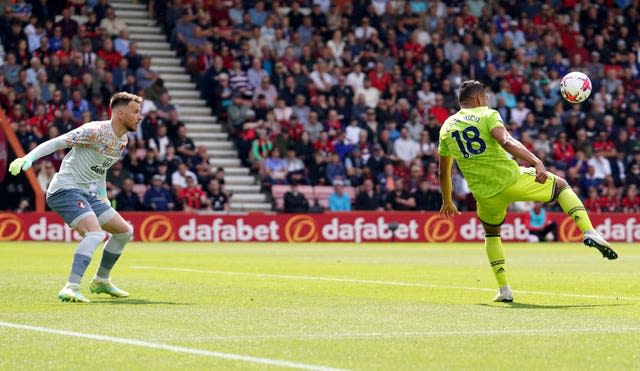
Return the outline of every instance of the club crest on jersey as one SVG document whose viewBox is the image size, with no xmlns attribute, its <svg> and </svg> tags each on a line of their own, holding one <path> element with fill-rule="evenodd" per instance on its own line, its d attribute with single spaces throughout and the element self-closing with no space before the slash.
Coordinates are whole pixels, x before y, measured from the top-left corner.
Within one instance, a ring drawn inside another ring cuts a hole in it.
<svg viewBox="0 0 640 371">
<path fill-rule="evenodd" d="M 84 209 L 86 205 L 85 204 L 83 201 L 78 201 L 77 205 L 79 208 L 83 208 Z"/>
</svg>

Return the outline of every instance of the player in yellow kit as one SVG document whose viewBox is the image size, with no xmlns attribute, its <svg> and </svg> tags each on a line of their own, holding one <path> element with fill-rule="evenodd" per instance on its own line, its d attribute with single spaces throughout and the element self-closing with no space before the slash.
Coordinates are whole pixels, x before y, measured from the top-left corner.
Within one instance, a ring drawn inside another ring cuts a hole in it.
<svg viewBox="0 0 640 371">
<path fill-rule="evenodd" d="M 513 302 L 513 296 L 506 276 L 504 252 L 500 236 L 500 226 L 504 221 L 508 204 L 517 201 L 533 201 L 550 202 L 557 199 L 564 212 L 572 218 L 582 232 L 584 244 L 598 249 L 606 259 L 617 259 L 617 254 L 606 240 L 594 229 L 582 203 L 565 179 L 547 172 L 541 160 L 529 151 L 508 133 L 498 112 L 487 107 L 488 96 L 482 83 L 475 81 L 466 81 L 461 84 L 459 91 L 460 110 L 446 120 L 440 131 L 439 142 L 440 166 L 440 180 L 443 198 L 443 205 L 440 212 L 444 217 L 453 217 L 458 211 L 452 199 L 451 168 L 455 159 L 477 202 L 477 214 L 485 229 L 485 246 L 490 263 L 500 288 L 494 300 L 500 302 Z M 532 168 L 522 168 L 507 154 L 531 164 Z"/>
</svg>

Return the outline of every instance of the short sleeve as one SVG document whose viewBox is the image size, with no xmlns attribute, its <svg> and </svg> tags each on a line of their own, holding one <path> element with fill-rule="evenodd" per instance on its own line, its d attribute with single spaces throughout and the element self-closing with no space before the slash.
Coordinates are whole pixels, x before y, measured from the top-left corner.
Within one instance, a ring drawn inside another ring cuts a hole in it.
<svg viewBox="0 0 640 371">
<path fill-rule="evenodd" d="M 486 115 L 484 119 L 486 127 L 487 127 L 488 131 L 490 131 L 497 127 L 501 126 L 505 126 L 503 120 L 498 111 L 494 110 L 489 110 L 487 115 Z"/>
<path fill-rule="evenodd" d="M 444 124 L 440 131 L 439 140 L 438 151 L 439 155 L 444 157 L 448 157 L 452 155 L 447 145 L 447 142 L 445 136 L 446 132 Z"/>
</svg>

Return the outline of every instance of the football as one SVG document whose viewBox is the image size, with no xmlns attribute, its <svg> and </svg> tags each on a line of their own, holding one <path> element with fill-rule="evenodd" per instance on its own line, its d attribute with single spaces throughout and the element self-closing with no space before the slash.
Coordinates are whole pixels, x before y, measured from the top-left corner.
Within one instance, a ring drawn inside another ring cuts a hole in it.
<svg viewBox="0 0 640 371">
<path fill-rule="evenodd" d="M 563 77 L 560 84 L 560 93 L 565 100 L 571 103 L 580 103 L 586 100 L 591 93 L 592 87 L 591 81 L 587 75 L 581 72 L 570 72 Z"/>
</svg>

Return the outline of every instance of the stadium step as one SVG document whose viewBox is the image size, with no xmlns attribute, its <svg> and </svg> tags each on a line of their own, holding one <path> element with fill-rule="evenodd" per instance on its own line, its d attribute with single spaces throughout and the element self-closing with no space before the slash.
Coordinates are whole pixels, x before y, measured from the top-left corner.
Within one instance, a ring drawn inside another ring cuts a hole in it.
<svg viewBox="0 0 640 371">
<path fill-rule="evenodd" d="M 130 37 L 133 41 L 142 42 L 165 42 L 165 36 L 158 31 L 154 30 L 154 28 L 152 28 L 144 32 L 140 32 L 132 33 Z"/>
<path fill-rule="evenodd" d="M 111 1 L 110 4 L 113 7 L 117 10 L 125 11 L 126 10 L 131 10 L 146 11 L 146 5 L 141 3 L 119 2 L 121 1 Z"/>
<path fill-rule="evenodd" d="M 237 151 L 234 149 L 226 149 L 208 148 L 207 151 L 209 155 L 210 156 L 216 158 L 235 158 L 237 155 Z M 198 144 L 197 140 L 195 144 Z"/>
<path fill-rule="evenodd" d="M 247 202 L 254 203 L 263 203 L 267 200 L 265 195 L 260 193 L 256 194 L 242 193 L 234 193 L 232 197 L 232 200 L 236 202 L 245 203 L 249 203 Z"/>
<path fill-rule="evenodd" d="M 260 191 L 260 185 L 256 185 L 250 184 L 252 185 L 225 184 L 225 189 L 235 194 L 238 193 L 259 193 Z M 225 169 L 225 175 L 229 174 L 229 169 Z"/>
<path fill-rule="evenodd" d="M 149 33 L 162 35 L 164 40 L 166 40 L 166 36 L 162 33 L 162 29 L 160 27 L 156 26 L 129 26 L 128 24 L 127 28 L 129 31 L 132 37 L 135 36 Z"/>
<path fill-rule="evenodd" d="M 224 169 L 226 174 L 231 175 L 248 175 L 249 173 L 249 169 L 244 167 L 236 167 L 232 166 Z"/>
<path fill-rule="evenodd" d="M 154 57 L 152 61 L 152 65 L 155 69 L 156 68 L 160 66 L 166 66 L 181 67 L 179 60 L 178 60 L 174 57 L 166 58 L 168 57 Z"/>
<path fill-rule="evenodd" d="M 153 70 L 159 73 L 170 73 L 179 74 L 184 73 L 185 70 L 183 66 L 177 65 L 153 65 Z"/>
<path fill-rule="evenodd" d="M 228 134 L 223 132 L 214 132 L 208 131 L 198 132 L 194 132 L 191 127 L 189 127 L 190 131 L 189 131 L 192 135 L 192 137 L 196 137 L 198 142 L 201 143 L 207 141 L 225 142 L 231 144 L 231 142 L 228 142 Z"/>
<path fill-rule="evenodd" d="M 255 184 L 255 177 L 254 177 L 250 175 L 226 175 L 225 173 L 225 184 L 240 184 L 242 185 Z"/>
<path fill-rule="evenodd" d="M 213 139 L 207 135 L 214 134 L 223 134 L 226 136 L 228 135 L 222 131 L 222 126 L 215 124 L 208 124 L 204 125 L 200 124 L 193 124 L 188 121 L 183 119 L 188 129 L 190 134 L 195 140 L 197 142 L 201 139 L 207 140 L 208 139 Z M 216 137 L 220 140 L 224 140 L 218 137 Z M 199 125 L 195 128 L 194 125 Z"/>
<path fill-rule="evenodd" d="M 181 98 L 196 99 L 200 99 L 200 94 L 198 91 L 190 90 L 174 90 L 170 92 L 170 96 L 173 98 Z"/>
<path fill-rule="evenodd" d="M 190 76 L 185 74 L 179 73 L 160 73 L 161 78 L 165 81 L 168 82 L 190 82 Z"/>
<path fill-rule="evenodd" d="M 170 46 L 164 41 L 138 41 L 139 50 L 142 51 L 160 51 L 171 50 Z"/>
<path fill-rule="evenodd" d="M 155 65 L 153 61 L 155 57 L 166 57 L 177 58 L 175 52 L 171 50 L 167 49 L 168 50 L 143 50 L 141 47 L 140 52 L 141 54 L 150 56 L 152 59 L 152 66 Z"/>
<path fill-rule="evenodd" d="M 211 110 L 207 107 L 188 107 L 182 112 L 180 113 L 199 115 L 203 115 L 210 114 Z M 183 119 L 186 123 L 186 119 L 183 118 Z"/>
<path fill-rule="evenodd" d="M 123 20 L 127 25 L 128 26 L 134 25 L 135 26 L 145 26 L 152 27 L 154 26 L 150 26 L 151 20 L 147 19 L 146 15 L 143 17 L 137 18 L 133 17 L 126 13 L 123 15 L 118 15 L 118 12 L 116 8 L 116 17 Z"/>
<path fill-rule="evenodd" d="M 182 112 L 182 115 L 180 115 L 184 120 L 189 122 L 190 123 L 206 124 L 209 125 L 217 124 L 215 118 L 208 116 L 202 115 L 190 114 L 186 112 Z"/>
<path fill-rule="evenodd" d="M 182 82 L 166 81 L 164 85 L 170 92 L 174 90 L 180 89 L 187 90 L 196 91 L 196 86 L 194 83 L 190 82 Z M 153 65 L 153 60 L 152 63 Z"/>
<path fill-rule="evenodd" d="M 240 167 L 241 163 L 240 159 L 238 159 L 236 154 L 236 157 L 230 158 L 220 158 L 212 156 L 210 159 L 210 162 L 211 166 L 217 167 L 221 167 L 226 169 L 228 167 Z"/>
<path fill-rule="evenodd" d="M 171 103 L 178 105 L 183 109 L 186 107 L 206 107 L 206 102 L 203 100 L 199 98 L 191 99 L 186 99 L 182 98 L 172 97 Z M 209 111 L 210 113 L 210 108 Z"/>
<path fill-rule="evenodd" d="M 127 19 L 143 19 L 149 22 L 148 17 L 148 13 L 144 7 L 137 9 L 131 8 L 124 10 L 118 12 L 119 8 L 114 6 L 116 10 L 116 17 L 123 20 L 123 21 L 127 22 Z M 134 3 L 130 5 L 135 5 Z"/>
<path fill-rule="evenodd" d="M 234 211 L 270 211 L 271 209 L 271 204 L 267 203 L 237 203 L 233 201 L 233 197 L 232 196 L 231 205 L 231 209 Z"/>
<path fill-rule="evenodd" d="M 197 135 L 198 140 L 197 141 L 198 145 L 203 145 L 212 150 L 235 150 L 235 147 L 234 147 L 232 142 L 224 140 L 204 140 L 200 134 Z"/>
<path fill-rule="evenodd" d="M 162 29 L 149 20 L 144 4 L 130 3 L 119 0 L 109 3 L 116 9 L 116 13 L 128 26 L 132 39 L 138 43 L 140 54 L 152 56 L 152 68 L 160 74 L 172 99 L 172 103 L 176 105 L 180 114 L 180 119 L 185 122 L 189 135 L 197 146 L 205 146 L 210 157 L 210 163 L 213 168 L 222 167 L 225 171 L 225 187 L 234 194 L 231 201 L 231 208 L 235 211 L 271 211 L 271 204 L 266 202 L 266 195 L 262 193 L 255 176 L 251 175 L 249 169 L 242 166 L 233 142 L 223 130 L 223 125 L 217 122 L 217 118 L 211 115 L 211 110 L 207 105 L 206 101 L 200 98 L 200 93 L 173 50 L 171 50 Z"/>
</svg>

